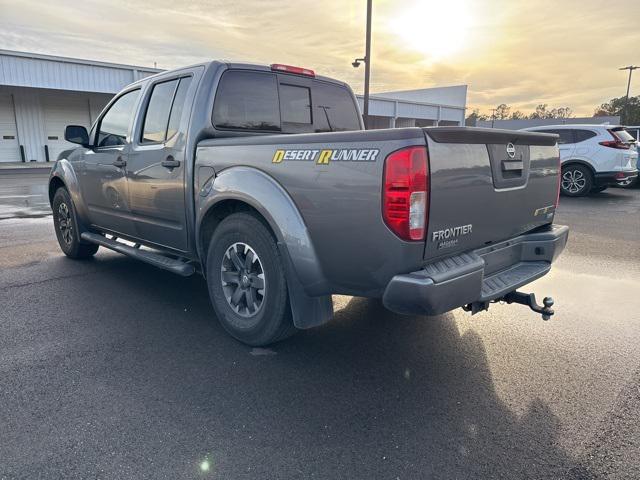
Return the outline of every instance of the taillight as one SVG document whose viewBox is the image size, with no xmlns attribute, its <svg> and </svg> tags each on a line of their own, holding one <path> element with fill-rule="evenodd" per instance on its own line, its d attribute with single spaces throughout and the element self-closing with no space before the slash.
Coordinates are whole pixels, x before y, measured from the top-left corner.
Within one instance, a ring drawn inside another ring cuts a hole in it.
<svg viewBox="0 0 640 480">
<path fill-rule="evenodd" d="M 557 208 L 559 204 L 560 193 L 561 187 L 562 173 L 561 160 L 559 155 L 558 158 L 558 171 L 557 192 L 555 205 L 555 208 Z"/>
<path fill-rule="evenodd" d="M 607 147 L 619 149 L 623 149 L 627 150 L 631 148 L 631 145 L 622 141 L 612 130 L 607 130 L 614 139 L 615 140 L 603 141 L 599 142 L 600 145 Z"/>
<path fill-rule="evenodd" d="M 428 165 L 427 152 L 425 146 L 412 146 L 393 152 L 385 160 L 383 184 L 383 217 L 386 224 L 394 233 L 404 240 L 411 241 L 419 241 L 424 240 L 428 221 Z"/>
<path fill-rule="evenodd" d="M 630 145 L 622 142 L 618 140 L 613 140 L 615 141 L 605 141 L 599 142 L 600 145 L 612 148 L 621 149 L 630 149 Z"/>
</svg>

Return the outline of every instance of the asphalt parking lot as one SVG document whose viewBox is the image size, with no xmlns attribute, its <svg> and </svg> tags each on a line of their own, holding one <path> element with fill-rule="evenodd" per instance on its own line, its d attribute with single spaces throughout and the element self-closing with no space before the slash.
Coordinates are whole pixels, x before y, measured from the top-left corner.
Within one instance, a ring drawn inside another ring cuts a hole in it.
<svg viewBox="0 0 640 480">
<path fill-rule="evenodd" d="M 331 479 L 519 478 L 617 479 L 640 478 L 640 189 L 613 189 L 584 199 L 562 198 L 556 222 L 571 226 L 569 246 L 550 274 L 531 285 L 538 296 L 553 295 L 557 315 L 548 323 L 522 306 L 497 305 L 474 318 L 459 310 L 437 317 L 403 317 L 385 311 L 377 301 L 335 296 L 337 314 L 330 324 L 304 332 L 269 349 L 252 349 L 231 339 L 214 320 L 203 279 L 178 277 L 102 249 L 93 261 L 77 262 L 65 258 L 58 248 L 44 198 L 46 175 L 0 175 L 0 478 L 175 478 L 266 479 L 314 478 Z"/>
</svg>

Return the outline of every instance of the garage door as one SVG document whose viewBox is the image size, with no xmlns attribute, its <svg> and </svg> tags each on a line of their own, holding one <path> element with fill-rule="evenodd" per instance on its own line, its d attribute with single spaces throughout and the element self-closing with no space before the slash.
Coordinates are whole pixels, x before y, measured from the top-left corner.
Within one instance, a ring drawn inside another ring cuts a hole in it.
<svg viewBox="0 0 640 480">
<path fill-rule="evenodd" d="M 59 94 L 47 94 L 42 100 L 44 113 L 45 127 L 45 143 L 48 147 L 50 161 L 55 161 L 60 153 L 69 149 L 75 148 L 77 145 L 69 143 L 64 140 L 64 132 L 67 125 L 79 125 L 84 126 L 88 129 L 90 126 L 89 106 L 87 97 L 61 93 Z"/>
<path fill-rule="evenodd" d="M 21 161 L 14 110 L 12 97 L 7 94 L 0 94 L 0 162 L 17 162 Z"/>
</svg>

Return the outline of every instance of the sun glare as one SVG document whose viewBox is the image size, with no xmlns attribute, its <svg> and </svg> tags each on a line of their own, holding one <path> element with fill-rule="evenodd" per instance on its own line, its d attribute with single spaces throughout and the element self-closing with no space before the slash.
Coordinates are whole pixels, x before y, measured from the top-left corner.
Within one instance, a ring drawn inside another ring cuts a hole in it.
<svg viewBox="0 0 640 480">
<path fill-rule="evenodd" d="M 404 48 L 424 54 L 427 60 L 440 60 L 458 52 L 464 47 L 468 37 L 468 32 L 471 25 L 471 14 L 466 0 L 417 0 L 410 6 L 405 8 L 390 20 L 389 25 L 391 32 L 401 40 Z"/>
</svg>

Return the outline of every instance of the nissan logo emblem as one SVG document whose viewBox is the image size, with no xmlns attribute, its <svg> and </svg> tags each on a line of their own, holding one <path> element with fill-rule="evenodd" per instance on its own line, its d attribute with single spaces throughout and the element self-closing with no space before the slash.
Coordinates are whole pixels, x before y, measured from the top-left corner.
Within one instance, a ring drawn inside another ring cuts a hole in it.
<svg viewBox="0 0 640 480">
<path fill-rule="evenodd" d="M 509 157 L 511 158 L 515 158 L 516 151 L 515 147 L 513 143 L 508 143 L 506 147 L 506 151 Z"/>
</svg>

